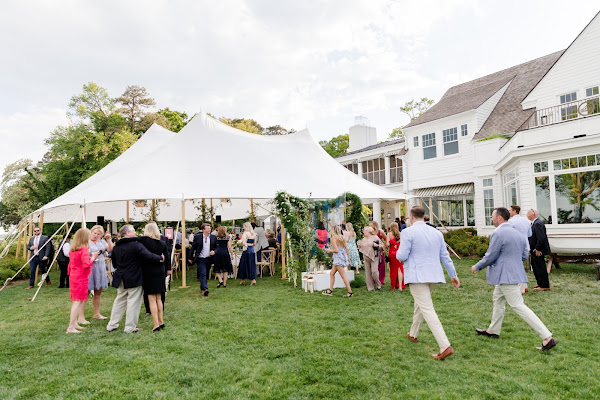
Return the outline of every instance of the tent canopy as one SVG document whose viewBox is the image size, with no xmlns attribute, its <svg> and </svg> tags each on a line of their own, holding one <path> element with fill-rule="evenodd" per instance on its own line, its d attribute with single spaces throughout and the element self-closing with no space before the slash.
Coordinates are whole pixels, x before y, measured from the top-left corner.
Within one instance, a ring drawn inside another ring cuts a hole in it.
<svg viewBox="0 0 600 400">
<path fill-rule="evenodd" d="M 204 114 L 197 114 L 177 135 L 155 124 L 129 149 L 100 171 L 76 187 L 36 211 L 35 216 L 44 210 L 44 220 L 48 222 L 64 221 L 77 208 L 85 204 L 88 219 L 92 220 L 97 214 L 114 221 L 125 220 L 129 201 L 129 220 L 147 220 L 151 202 L 147 201 L 144 207 L 139 200 L 159 200 L 156 208 L 159 220 L 176 220 L 180 218 L 182 199 L 195 199 L 186 203 L 186 218 L 194 219 L 199 213 L 200 199 L 206 199 L 206 206 L 212 198 L 216 214 L 220 214 L 224 220 L 245 217 L 250 213 L 249 199 L 255 199 L 255 214 L 268 215 L 271 209 L 267 202 L 281 190 L 301 198 L 324 199 L 334 198 L 347 191 L 357 194 L 366 202 L 405 198 L 400 194 L 367 181 L 345 168 L 327 154 L 306 130 L 284 136 L 263 136 L 238 130 Z"/>
</svg>

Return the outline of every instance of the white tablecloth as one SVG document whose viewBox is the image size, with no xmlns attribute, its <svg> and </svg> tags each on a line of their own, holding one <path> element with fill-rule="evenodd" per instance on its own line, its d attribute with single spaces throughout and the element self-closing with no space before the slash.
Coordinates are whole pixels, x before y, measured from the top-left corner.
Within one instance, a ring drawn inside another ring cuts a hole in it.
<svg viewBox="0 0 600 400">
<path fill-rule="evenodd" d="M 324 273 L 318 274 L 311 274 L 304 272 L 300 275 L 303 279 L 306 276 L 314 278 L 314 291 L 320 291 L 328 289 L 330 284 L 330 270 L 325 270 Z M 334 288 L 345 288 L 344 282 L 338 272 L 335 274 Z M 355 277 L 354 274 L 355 272 L 351 270 L 346 271 L 346 275 L 349 281 L 353 281 Z M 306 284 L 306 280 L 302 279 L 302 288 Z"/>
</svg>

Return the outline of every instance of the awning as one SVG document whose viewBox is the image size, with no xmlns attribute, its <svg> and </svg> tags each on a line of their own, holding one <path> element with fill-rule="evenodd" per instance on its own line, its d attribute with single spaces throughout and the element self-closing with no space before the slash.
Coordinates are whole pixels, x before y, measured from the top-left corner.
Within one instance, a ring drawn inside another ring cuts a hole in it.
<svg viewBox="0 0 600 400">
<path fill-rule="evenodd" d="M 463 184 L 442 186 L 429 188 L 417 189 L 415 197 L 432 197 L 447 196 L 469 194 L 474 194 L 474 183 L 465 183 Z"/>
</svg>

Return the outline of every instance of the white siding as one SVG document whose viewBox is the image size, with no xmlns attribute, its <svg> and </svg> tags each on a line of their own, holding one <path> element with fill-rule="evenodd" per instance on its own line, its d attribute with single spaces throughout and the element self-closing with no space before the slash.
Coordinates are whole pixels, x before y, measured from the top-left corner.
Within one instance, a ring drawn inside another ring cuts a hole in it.
<svg viewBox="0 0 600 400">
<path fill-rule="evenodd" d="M 481 105 L 477 110 L 477 114 L 476 125 L 470 129 L 474 129 L 474 132 L 478 132 L 481 128 L 505 92 L 512 81 L 504 86 Z"/>
<path fill-rule="evenodd" d="M 585 96 L 585 89 L 591 86 L 596 86 L 600 84 L 600 14 L 598 14 L 555 64 L 546 75 L 522 102 L 523 109 L 534 108 L 540 109 L 560 105 L 559 95 L 576 91 L 578 100 Z"/>
</svg>

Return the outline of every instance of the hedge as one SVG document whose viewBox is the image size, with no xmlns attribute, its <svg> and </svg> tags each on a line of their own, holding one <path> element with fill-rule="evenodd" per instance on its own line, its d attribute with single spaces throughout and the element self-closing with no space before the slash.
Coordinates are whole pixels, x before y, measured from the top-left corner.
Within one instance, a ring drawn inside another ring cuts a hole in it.
<svg viewBox="0 0 600 400">
<path fill-rule="evenodd" d="M 483 257 L 489 246 L 489 236 L 478 236 L 475 228 L 465 228 L 463 229 L 453 230 L 446 233 L 444 235 L 446 243 L 460 256 L 463 257 L 474 256 Z"/>
</svg>

